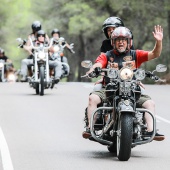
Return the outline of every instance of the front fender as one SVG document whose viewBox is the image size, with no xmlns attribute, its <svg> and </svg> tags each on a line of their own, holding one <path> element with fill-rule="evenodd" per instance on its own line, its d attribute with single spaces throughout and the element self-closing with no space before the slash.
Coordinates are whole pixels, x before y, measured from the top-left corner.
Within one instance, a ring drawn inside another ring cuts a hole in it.
<svg viewBox="0 0 170 170">
<path fill-rule="evenodd" d="M 119 113 L 126 112 L 130 112 L 134 113 L 135 112 L 132 106 L 131 106 L 129 101 L 127 100 L 123 100 L 125 101 L 121 101 L 118 105 L 118 111 Z"/>
</svg>

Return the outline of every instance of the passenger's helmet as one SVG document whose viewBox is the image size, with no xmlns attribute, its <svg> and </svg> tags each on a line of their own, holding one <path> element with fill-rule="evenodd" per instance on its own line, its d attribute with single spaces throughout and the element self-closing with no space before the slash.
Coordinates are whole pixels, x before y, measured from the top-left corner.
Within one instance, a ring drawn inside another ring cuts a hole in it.
<svg viewBox="0 0 170 170">
<path fill-rule="evenodd" d="M 53 29 L 51 33 L 51 36 L 53 36 L 53 34 L 57 33 L 59 36 L 60 38 L 60 31 L 56 28 L 57 29 Z"/>
<path fill-rule="evenodd" d="M 32 24 L 32 29 L 33 33 L 37 32 L 37 31 L 41 30 L 41 25 L 40 21 L 34 21 Z"/>
<path fill-rule="evenodd" d="M 112 32 L 111 37 L 111 43 L 114 49 L 116 49 L 115 44 L 115 42 L 116 38 L 121 37 L 127 38 L 127 45 L 128 43 L 127 47 L 127 51 L 130 50 L 130 49 L 132 45 L 132 36 L 133 38 L 132 33 L 128 28 L 124 27 L 118 27 Z"/>
<path fill-rule="evenodd" d="M 107 28 L 110 27 L 118 27 L 122 26 L 123 28 L 124 24 L 123 21 L 118 17 L 110 17 L 108 18 L 104 21 L 102 26 L 102 30 L 107 38 L 109 38 L 107 32 Z"/>
<path fill-rule="evenodd" d="M 44 30 L 39 30 L 37 33 L 37 39 L 39 36 L 43 36 L 45 39 L 46 35 L 46 34 Z"/>
</svg>

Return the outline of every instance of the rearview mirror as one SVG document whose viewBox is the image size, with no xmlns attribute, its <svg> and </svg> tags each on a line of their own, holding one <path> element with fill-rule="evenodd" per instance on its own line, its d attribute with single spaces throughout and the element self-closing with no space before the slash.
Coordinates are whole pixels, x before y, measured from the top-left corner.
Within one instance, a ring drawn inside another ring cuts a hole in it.
<svg viewBox="0 0 170 170">
<path fill-rule="evenodd" d="M 91 68 L 92 66 L 92 62 L 89 60 L 85 60 L 81 62 L 81 66 L 85 68 Z"/>
<path fill-rule="evenodd" d="M 156 71 L 159 72 L 165 72 L 167 70 L 167 66 L 166 66 L 162 64 L 158 64 L 156 67 Z"/>
</svg>

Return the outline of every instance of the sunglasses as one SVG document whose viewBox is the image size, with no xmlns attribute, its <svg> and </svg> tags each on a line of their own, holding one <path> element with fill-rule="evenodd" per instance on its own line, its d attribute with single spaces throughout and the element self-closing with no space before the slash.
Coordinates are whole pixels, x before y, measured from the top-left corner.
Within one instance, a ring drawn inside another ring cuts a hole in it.
<svg viewBox="0 0 170 170">
<path fill-rule="evenodd" d="M 115 39 L 117 40 L 116 41 L 118 42 L 122 41 L 123 42 L 127 41 L 127 38 L 123 37 L 119 37 Z"/>
</svg>

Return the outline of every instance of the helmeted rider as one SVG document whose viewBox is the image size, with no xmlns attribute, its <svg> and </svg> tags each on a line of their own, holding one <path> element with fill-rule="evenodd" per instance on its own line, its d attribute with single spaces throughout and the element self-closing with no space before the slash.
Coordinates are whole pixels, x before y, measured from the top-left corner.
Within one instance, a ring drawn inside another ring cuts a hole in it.
<svg viewBox="0 0 170 170">
<path fill-rule="evenodd" d="M 118 27 L 123 26 L 124 26 L 124 24 L 122 20 L 118 17 L 110 17 L 108 18 L 104 21 L 102 26 L 102 30 L 104 33 L 106 37 L 106 38 L 102 43 L 102 47 L 101 45 L 100 51 L 104 53 L 111 50 L 114 47 L 112 47 L 110 37 L 113 30 Z"/>
<path fill-rule="evenodd" d="M 33 42 L 34 46 L 40 46 L 38 45 L 43 44 L 43 46 L 49 46 L 49 42 L 46 38 L 47 35 L 46 34 L 44 30 L 39 30 L 37 33 L 36 38 Z M 62 66 L 61 63 L 62 62 L 56 61 L 49 60 L 49 66 L 54 68 L 55 75 L 54 79 L 54 83 L 58 83 L 60 79 L 61 75 L 61 70 Z M 21 69 L 22 74 L 25 76 L 26 76 L 27 72 L 27 66 L 29 65 L 33 65 L 33 58 L 31 59 L 24 59 L 24 62 L 22 62 Z M 29 51 L 31 51 L 32 54 L 34 49 L 31 48 L 31 46 L 26 46 L 26 45 L 23 47 Z"/>
<path fill-rule="evenodd" d="M 120 26 L 123 27 L 125 26 L 123 21 L 119 17 L 114 16 L 107 18 L 103 23 L 102 27 L 102 31 L 103 31 L 106 37 L 106 38 L 102 43 L 100 50 L 101 53 L 107 53 L 105 52 L 109 51 L 113 49 L 113 46 L 111 44 L 111 34 L 115 28 L 120 27 Z M 102 79 L 99 79 L 96 83 L 95 81 L 94 91 L 96 90 L 100 90 L 102 85 L 101 86 Z M 131 49 L 135 49 L 134 48 L 132 43 Z M 133 39 L 133 36 L 132 37 Z"/>
<path fill-rule="evenodd" d="M 28 36 L 28 40 L 23 44 L 23 48 L 29 53 L 29 55 L 25 60 L 24 58 L 21 62 L 21 73 L 22 79 L 21 77 L 21 82 L 23 82 L 27 81 L 27 75 L 32 76 L 31 66 L 30 68 L 29 63 L 32 62 L 28 60 L 31 59 L 31 60 L 33 59 L 32 50 L 29 50 L 31 49 L 27 47 L 31 45 L 30 40 L 31 39 L 32 41 L 36 41 L 37 36 L 37 32 L 42 29 L 42 26 L 40 21 L 34 21 L 31 26 L 32 31 Z M 49 38 L 47 34 L 46 33 L 46 37 L 45 37 L 47 42 L 49 43 Z M 26 75 L 25 72 L 25 68 L 24 70 L 22 69 L 24 66 L 24 69 L 26 64 L 28 67 L 26 71 Z"/>
<path fill-rule="evenodd" d="M 61 35 L 60 31 L 56 28 L 52 30 L 51 35 L 51 36 L 54 40 L 54 44 L 60 44 L 63 49 L 62 49 L 63 51 L 66 46 L 67 48 L 70 52 L 75 53 L 73 49 L 74 48 L 74 44 L 72 43 L 73 44 L 68 44 L 65 39 L 66 38 L 61 37 Z M 69 64 L 68 63 L 68 62 L 67 58 L 64 54 L 62 50 L 60 53 L 60 58 L 61 62 Z M 63 74 L 68 74 L 68 68 L 64 65 L 63 64 L 63 69 L 65 73 Z M 53 55 L 52 53 L 51 56 Z"/>
<path fill-rule="evenodd" d="M 61 35 L 60 31 L 56 28 L 54 29 L 53 29 L 51 33 L 51 37 L 52 37 L 57 40 L 61 39 L 60 38 L 64 39 L 62 40 L 63 42 L 62 41 L 63 45 L 66 45 L 67 49 L 71 51 L 69 52 L 75 53 L 73 49 L 74 48 L 74 44 L 72 43 L 73 44 L 68 44 L 66 40 L 62 37 L 61 36 Z"/>
<path fill-rule="evenodd" d="M 153 35 L 155 39 L 156 40 L 155 45 L 152 51 L 134 50 L 129 49 L 132 45 L 132 34 L 130 30 L 128 28 L 124 27 L 118 27 L 112 32 L 111 36 L 111 40 L 113 48 L 113 49 L 105 53 L 100 54 L 97 58 L 95 62 L 95 63 L 86 74 L 93 72 L 96 67 L 104 68 L 113 67 L 111 68 L 121 69 L 122 67 L 127 65 L 134 69 L 138 68 L 144 62 L 151 60 L 160 56 L 162 49 L 163 30 L 161 26 L 157 25 L 154 30 Z M 90 122 L 92 112 L 97 108 L 97 105 L 104 101 L 106 98 L 104 90 L 104 86 L 109 82 L 107 79 L 103 79 L 103 89 L 100 91 L 94 91 L 90 94 L 89 98 L 88 109 L 87 107 L 88 122 Z M 154 103 L 148 95 L 141 95 L 140 99 L 137 102 L 137 107 L 141 107 L 145 108 L 149 110 L 153 113 L 155 113 L 155 107 Z M 145 117 L 147 125 L 147 130 L 146 134 L 149 136 L 153 135 L 152 134 L 153 128 L 153 121 L 151 117 L 148 113 L 145 113 Z M 89 124 L 87 124 L 87 126 L 86 131 L 82 134 L 84 138 L 88 138 L 91 136 L 89 128 Z M 164 140 L 165 136 L 157 133 L 156 134 L 153 140 Z"/>
</svg>

